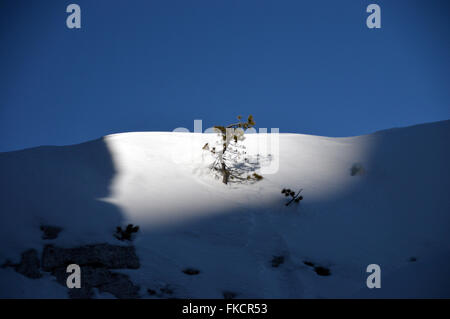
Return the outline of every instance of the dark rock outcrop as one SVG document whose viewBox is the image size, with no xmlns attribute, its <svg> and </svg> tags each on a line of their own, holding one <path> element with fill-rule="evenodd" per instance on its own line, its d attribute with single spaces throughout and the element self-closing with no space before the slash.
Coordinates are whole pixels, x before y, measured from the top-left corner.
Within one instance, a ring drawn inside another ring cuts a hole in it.
<svg viewBox="0 0 450 319">
<path fill-rule="evenodd" d="M 24 252 L 23 252 L 21 256 L 21 260 L 19 264 L 14 265 L 15 270 L 19 273 L 29 278 L 36 279 L 42 277 L 40 270 L 40 262 L 37 251 L 34 249 L 30 249 Z"/>
<path fill-rule="evenodd" d="M 97 244 L 93 245 L 89 245 L 72 248 L 62 248 L 51 245 L 45 245 L 42 257 L 42 267 L 44 271 L 52 271 L 57 268 L 62 267 L 66 267 L 70 264 L 76 264 L 80 266 L 90 266 L 98 268 L 102 267 L 110 269 L 136 269 L 140 267 L 140 263 L 133 246 L 122 246 L 106 244 Z"/>
<path fill-rule="evenodd" d="M 273 256 L 271 263 L 272 267 L 276 268 L 283 264 L 285 261 L 285 257 L 281 255 L 279 256 Z"/>
<path fill-rule="evenodd" d="M 40 228 L 43 233 L 42 238 L 42 239 L 47 240 L 49 240 L 56 239 L 61 231 L 62 231 L 62 228 L 57 226 L 46 225 L 42 225 Z"/>
<path fill-rule="evenodd" d="M 185 273 L 187 275 L 198 275 L 200 272 L 200 270 L 193 268 L 185 268 L 184 270 L 183 268 L 183 273 Z"/>
<path fill-rule="evenodd" d="M 69 296 L 74 299 L 85 299 L 92 298 L 94 294 L 93 292 L 93 288 L 98 288 L 101 293 L 106 292 L 111 294 L 120 299 L 139 298 L 139 293 L 140 287 L 132 282 L 127 275 L 111 271 L 102 267 L 98 268 L 90 266 L 80 266 L 81 270 L 81 288 L 75 288 L 69 289 Z M 60 267 L 53 270 L 52 274 L 56 277 L 57 282 L 65 286 L 68 275 L 65 267 Z"/>
<path fill-rule="evenodd" d="M 139 293 L 140 287 L 134 284 L 127 275 L 110 271 L 110 269 L 136 269 L 140 267 L 139 259 L 136 254 L 134 246 L 120 246 L 103 243 L 103 244 L 86 245 L 73 248 L 63 248 L 50 245 L 45 245 L 42 257 L 42 269 L 52 273 L 60 284 L 66 286 L 66 281 L 69 275 L 66 271 L 66 267 L 70 264 L 77 264 L 81 269 L 81 288 L 75 288 L 69 289 L 69 294 L 70 298 L 79 299 L 85 299 L 94 297 L 93 288 L 98 288 L 99 292 L 106 292 L 111 294 L 120 299 L 133 298 L 139 298 Z"/>
<path fill-rule="evenodd" d="M 94 297 L 94 288 L 97 288 L 100 293 L 109 293 L 120 299 L 139 298 L 140 287 L 132 282 L 128 275 L 112 271 L 109 269 L 136 269 L 140 267 L 140 263 L 135 251 L 134 246 L 123 246 L 104 244 L 85 245 L 73 248 L 63 248 L 50 245 L 45 245 L 42 255 L 42 270 L 50 273 L 56 277 L 56 281 L 62 285 L 67 287 L 67 279 L 70 275 L 67 271 L 67 266 L 71 264 L 76 264 L 80 267 L 81 273 L 81 288 L 74 288 L 68 289 L 69 297 L 75 299 L 86 299 Z M 15 264 L 10 261 L 6 261 L 2 266 L 3 268 L 10 267 L 14 268 L 17 272 L 29 278 L 38 278 L 42 277 L 41 271 L 41 262 L 35 249 L 30 249 L 22 253 L 20 264 Z"/>
<path fill-rule="evenodd" d="M 103 284 L 98 287 L 100 292 L 106 292 L 111 294 L 120 299 L 128 299 L 139 298 L 139 293 L 140 287 L 136 285 L 130 280 L 128 276 L 124 274 L 111 272 L 111 280 Z"/>
</svg>

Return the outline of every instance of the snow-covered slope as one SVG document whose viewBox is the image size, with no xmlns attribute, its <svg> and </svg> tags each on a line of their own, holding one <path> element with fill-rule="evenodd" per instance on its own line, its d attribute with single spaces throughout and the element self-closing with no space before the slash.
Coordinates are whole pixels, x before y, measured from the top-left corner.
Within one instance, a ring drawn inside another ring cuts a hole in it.
<svg viewBox="0 0 450 319">
<path fill-rule="evenodd" d="M 17 262 L 25 249 L 34 248 L 40 251 L 47 240 L 41 239 L 40 224 L 58 225 L 64 229 L 53 244 L 66 247 L 103 242 L 124 244 L 113 237 L 114 227 L 131 223 L 141 226 L 134 242 L 141 264 L 140 269 L 123 271 L 141 286 L 141 297 L 150 297 L 146 289 L 168 284 L 173 290 L 173 298 L 223 298 L 223 291 L 233 292 L 240 298 L 390 297 L 450 297 L 450 185 L 449 152 L 450 120 L 435 123 L 378 132 L 370 135 L 348 138 L 329 138 L 296 134 L 279 134 L 279 153 L 273 153 L 272 161 L 279 161 L 279 170 L 253 185 L 225 185 L 211 176 L 207 167 L 208 159 L 201 150 L 203 145 L 216 139 L 213 134 L 141 132 L 110 135 L 98 140 L 78 145 L 59 147 L 42 147 L 0 154 L 0 263 L 7 259 Z M 0 270 L 0 297 L 67 297 L 67 292 L 48 273 L 42 279 L 28 279 L 7 267 Z M 366 266 L 380 264 L 382 289 L 369 290 L 366 286 Z M 303 190 L 304 200 L 298 205 L 285 206 L 286 199 L 280 192 L 283 187 Z M 248 135 L 244 142 L 250 149 L 268 136 L 262 134 Z M 319 276 L 305 261 L 331 270 L 329 276 Z M 189 276 L 181 271 L 187 267 L 199 269 L 199 275 Z M 354 163 L 363 166 L 363 174 L 350 175 Z M 284 264 L 272 267 L 273 256 L 284 256 Z"/>
</svg>

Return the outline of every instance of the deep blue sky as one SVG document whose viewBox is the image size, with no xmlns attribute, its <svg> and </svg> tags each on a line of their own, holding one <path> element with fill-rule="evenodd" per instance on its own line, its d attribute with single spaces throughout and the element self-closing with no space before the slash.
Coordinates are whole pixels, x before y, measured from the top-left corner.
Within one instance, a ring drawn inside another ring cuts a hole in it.
<svg viewBox="0 0 450 319">
<path fill-rule="evenodd" d="M 284 1 L 280 0 L 130 0 L 116 1 L 92 0 L 50 1 L 0 0 L 0 152 L 41 145 L 62 145 L 83 142 L 108 134 L 127 131 L 171 131 L 178 126 L 193 129 L 193 119 L 203 119 L 204 128 L 233 121 L 236 115 L 253 113 L 258 127 L 279 127 L 280 131 L 331 136 L 347 136 L 363 134 L 386 128 L 450 119 L 450 1 L 410 0 L 381 1 L 335 0 Z M 82 12 L 82 30 L 71 30 L 66 27 L 66 6 L 71 3 L 80 4 Z M 380 4 L 382 12 L 382 28 L 377 30 L 366 28 L 366 6 L 371 3 Z"/>
</svg>

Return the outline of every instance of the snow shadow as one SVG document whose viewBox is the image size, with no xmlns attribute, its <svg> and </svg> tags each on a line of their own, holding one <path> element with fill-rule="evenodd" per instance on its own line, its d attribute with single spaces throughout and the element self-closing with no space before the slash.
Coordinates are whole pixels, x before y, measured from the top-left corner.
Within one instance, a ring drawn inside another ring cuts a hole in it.
<svg viewBox="0 0 450 319">
<path fill-rule="evenodd" d="M 42 234 L 39 227 L 44 224 L 56 226 L 64 228 L 55 243 L 61 245 L 74 246 L 88 240 L 92 243 L 109 237 L 113 238 L 112 234 L 116 226 L 121 225 L 122 215 L 118 207 L 100 200 L 109 195 L 109 188 L 116 172 L 112 160 L 111 155 L 103 138 L 93 141 L 81 144 L 61 147 L 55 146 L 45 146 L 19 151 L 4 153 L 0 153 L 0 236 L 2 244 L 0 252 L 0 258 L 8 257 L 11 253 L 31 248 L 42 249 Z"/>
</svg>

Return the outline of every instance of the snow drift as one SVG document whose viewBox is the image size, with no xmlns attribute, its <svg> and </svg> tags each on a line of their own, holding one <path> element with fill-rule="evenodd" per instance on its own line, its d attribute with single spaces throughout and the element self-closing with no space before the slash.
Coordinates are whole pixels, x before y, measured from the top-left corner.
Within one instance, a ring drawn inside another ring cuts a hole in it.
<svg viewBox="0 0 450 319">
<path fill-rule="evenodd" d="M 123 270 L 141 289 L 142 298 L 162 297 L 147 292 L 170 286 L 170 297 L 187 298 L 221 298 L 230 293 L 238 298 L 450 297 L 450 245 L 449 152 L 450 120 L 435 123 L 382 131 L 369 135 L 347 138 L 330 138 L 297 134 L 279 134 L 279 154 L 272 154 L 280 164 L 277 172 L 252 185 L 225 185 L 211 176 L 201 149 L 205 142 L 215 140 L 215 134 L 140 132 L 109 135 L 101 139 L 73 146 L 53 147 L 48 146 L 0 154 L 0 264 L 7 260 L 18 262 L 23 251 L 33 248 L 41 253 L 45 244 L 51 243 L 64 247 L 100 243 L 125 244 L 113 236 L 115 228 L 130 223 L 141 226 L 134 242 L 142 266 L 137 270 Z M 67 292 L 48 272 L 40 279 L 28 279 L 7 266 L 0 270 L 0 297 L 67 298 Z M 381 268 L 381 289 L 371 289 L 366 287 L 366 266 L 377 263 Z M 286 199 L 280 192 L 285 187 L 303 190 L 304 200 L 298 205 L 285 206 Z M 54 225 L 64 229 L 55 240 L 42 239 L 40 225 Z M 249 148 L 267 137 L 262 134 L 251 134 L 244 142 Z M 317 273 L 314 267 L 329 270 L 326 276 Z M 185 268 L 197 269 L 198 274 L 186 275 Z M 97 297 L 112 297 L 98 292 Z"/>
</svg>

